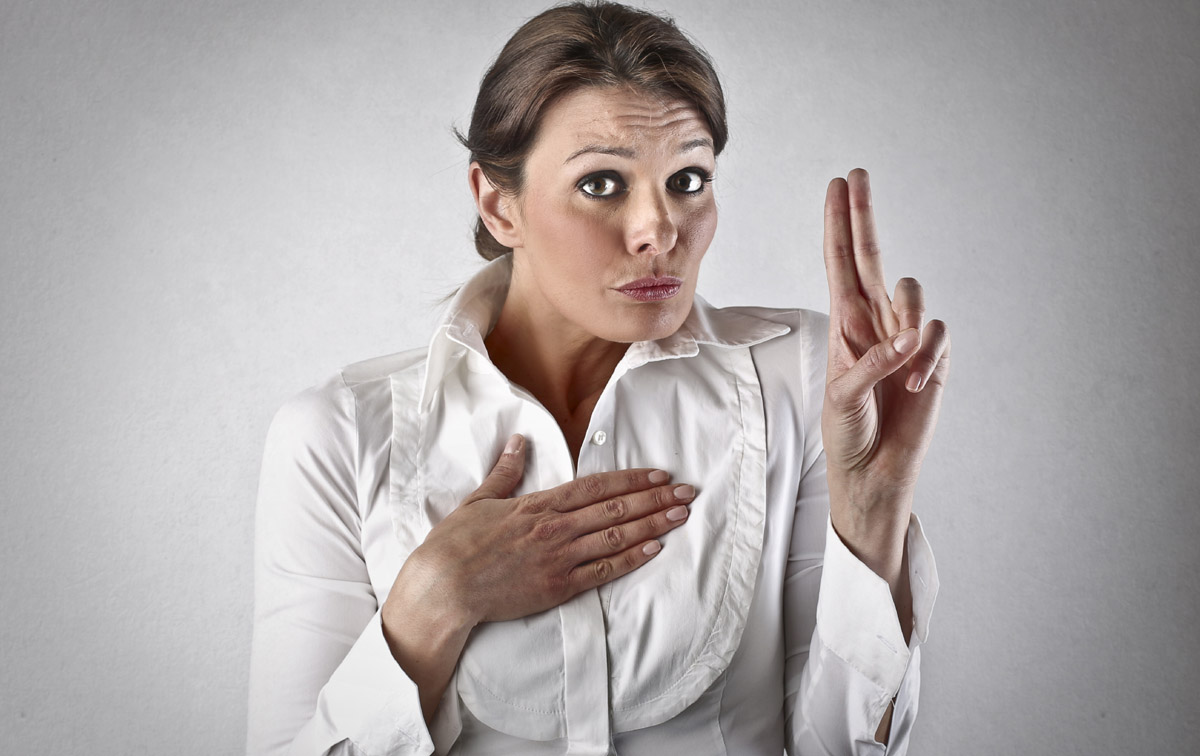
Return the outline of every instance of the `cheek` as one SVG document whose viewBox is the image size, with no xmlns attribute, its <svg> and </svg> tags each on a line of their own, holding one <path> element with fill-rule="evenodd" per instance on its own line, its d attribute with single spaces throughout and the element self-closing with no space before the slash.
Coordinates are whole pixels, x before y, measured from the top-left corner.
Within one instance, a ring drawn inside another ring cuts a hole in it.
<svg viewBox="0 0 1200 756">
<path fill-rule="evenodd" d="M 610 241 L 616 239 L 619 247 L 619 235 L 614 234 L 611 222 L 600 214 L 572 207 L 568 204 L 535 199 L 526 215 L 525 252 L 532 264 L 533 273 L 542 289 L 553 298 L 564 301 L 571 301 L 590 292 L 589 287 L 581 286 L 581 282 L 606 280 L 613 255 L 610 251 Z"/>
<path fill-rule="evenodd" d="M 551 250 L 580 250 L 587 241 L 595 238 L 606 226 L 596 213 L 590 213 L 558 198 L 536 196 L 531 196 L 526 217 L 526 242 L 530 245 Z"/>
<path fill-rule="evenodd" d="M 711 201 L 704 206 L 684 215 L 678 225 L 679 243 L 690 253 L 698 257 L 703 255 L 711 243 L 716 231 L 718 214 L 715 203 Z"/>
</svg>

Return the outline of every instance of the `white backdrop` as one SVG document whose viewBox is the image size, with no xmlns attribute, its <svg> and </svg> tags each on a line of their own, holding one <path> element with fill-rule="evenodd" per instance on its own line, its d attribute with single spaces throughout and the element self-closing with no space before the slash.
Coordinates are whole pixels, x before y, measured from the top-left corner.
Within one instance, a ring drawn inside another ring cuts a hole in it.
<svg viewBox="0 0 1200 756">
<path fill-rule="evenodd" d="M 233 755 L 242 749 L 252 594 L 252 521 L 259 455 L 268 420 L 283 400 L 348 362 L 425 343 L 440 300 L 474 269 L 464 154 L 449 129 L 466 125 L 479 77 L 509 34 L 544 2 L 206 2 L 0 0 L 0 428 L 0 645 L 0 742 L 12 753 Z M 916 275 L 954 334 L 955 368 L 917 501 L 942 570 L 942 590 L 927 651 L 913 754 L 1197 753 L 1200 506 L 1197 245 L 1200 235 L 1200 6 L 1191 0 L 723 2 L 678 0 L 665 7 L 716 59 L 729 95 L 732 142 L 719 164 L 720 227 L 699 286 L 713 303 L 827 307 L 821 253 L 821 205 L 827 179 L 860 165 L 871 169 L 889 276 Z"/>
</svg>

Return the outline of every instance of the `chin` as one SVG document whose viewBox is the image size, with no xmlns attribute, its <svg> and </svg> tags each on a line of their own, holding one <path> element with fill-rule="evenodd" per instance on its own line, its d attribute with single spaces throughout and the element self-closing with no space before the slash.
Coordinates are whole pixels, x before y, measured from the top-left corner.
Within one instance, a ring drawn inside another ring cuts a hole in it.
<svg viewBox="0 0 1200 756">
<path fill-rule="evenodd" d="M 628 317 L 610 321 L 615 327 L 612 336 L 601 336 L 611 341 L 630 343 L 641 341 L 653 341 L 671 336 L 681 327 L 691 309 L 691 297 L 685 304 L 681 302 L 660 303 L 668 306 L 654 305 L 637 305 Z"/>
</svg>

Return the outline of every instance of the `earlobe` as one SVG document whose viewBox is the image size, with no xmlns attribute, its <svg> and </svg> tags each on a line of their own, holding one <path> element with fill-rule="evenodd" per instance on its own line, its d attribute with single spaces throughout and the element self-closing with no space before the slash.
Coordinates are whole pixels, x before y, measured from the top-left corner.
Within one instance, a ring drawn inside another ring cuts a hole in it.
<svg viewBox="0 0 1200 756">
<path fill-rule="evenodd" d="M 468 179 L 479 215 L 488 230 L 499 243 L 507 247 L 516 248 L 521 246 L 519 227 L 511 217 L 515 214 L 511 206 L 510 198 L 504 195 L 491 184 L 478 163 L 472 162 L 469 168 Z"/>
</svg>

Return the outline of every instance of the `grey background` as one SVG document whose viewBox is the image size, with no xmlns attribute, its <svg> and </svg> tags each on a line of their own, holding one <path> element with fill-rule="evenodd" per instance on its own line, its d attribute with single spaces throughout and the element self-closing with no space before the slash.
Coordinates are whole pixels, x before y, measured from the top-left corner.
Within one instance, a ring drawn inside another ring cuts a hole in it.
<svg viewBox="0 0 1200 756">
<path fill-rule="evenodd" d="M 7 751 L 64 754 L 231 754 L 242 750 L 251 605 L 252 515 L 261 445 L 270 416 L 283 400 L 348 362 L 425 343 L 441 299 L 474 270 L 465 159 L 449 128 L 466 125 L 478 79 L 507 36 L 544 2 L 418 4 L 406 2 L 81 2 L 4 0 L 0 5 L 0 391 L 0 570 L 0 740 Z M 861 164 L 871 170 L 890 277 L 915 274 L 954 333 L 955 368 L 917 502 L 942 570 L 942 589 L 927 650 L 914 753 L 1128 754 L 1198 752 L 1198 556 L 1197 241 L 1200 236 L 1200 4 L 1137 0 L 680 3 L 663 6 L 715 56 L 729 94 L 733 140 L 718 169 L 721 224 L 700 287 L 713 302 L 827 307 L 821 256 L 821 204 L 827 180 Z"/>
</svg>

